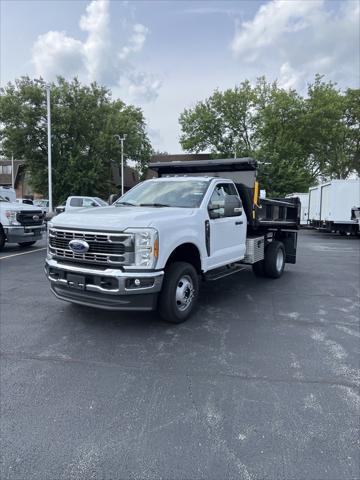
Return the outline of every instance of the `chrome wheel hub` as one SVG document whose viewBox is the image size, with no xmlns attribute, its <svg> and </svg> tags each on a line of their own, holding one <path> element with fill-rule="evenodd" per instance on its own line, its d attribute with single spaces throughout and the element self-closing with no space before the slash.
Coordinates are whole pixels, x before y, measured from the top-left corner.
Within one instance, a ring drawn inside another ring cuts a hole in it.
<svg viewBox="0 0 360 480">
<path fill-rule="evenodd" d="M 181 311 L 185 311 L 191 305 L 194 295 L 194 288 L 192 280 L 190 276 L 184 274 L 179 280 L 177 284 L 176 293 L 176 302 L 177 308 Z"/>
<path fill-rule="evenodd" d="M 283 250 L 279 249 L 277 253 L 276 262 L 276 267 L 278 272 L 280 272 L 282 270 L 284 261 L 284 255 Z"/>
</svg>

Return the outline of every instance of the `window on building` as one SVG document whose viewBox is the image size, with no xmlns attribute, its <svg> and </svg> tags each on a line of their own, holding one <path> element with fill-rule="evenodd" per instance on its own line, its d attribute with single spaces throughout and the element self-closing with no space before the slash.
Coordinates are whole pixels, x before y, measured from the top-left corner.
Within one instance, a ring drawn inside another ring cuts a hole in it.
<svg viewBox="0 0 360 480">
<path fill-rule="evenodd" d="M 11 174 L 12 172 L 12 170 L 11 165 L 0 165 L 0 174 Z"/>
</svg>

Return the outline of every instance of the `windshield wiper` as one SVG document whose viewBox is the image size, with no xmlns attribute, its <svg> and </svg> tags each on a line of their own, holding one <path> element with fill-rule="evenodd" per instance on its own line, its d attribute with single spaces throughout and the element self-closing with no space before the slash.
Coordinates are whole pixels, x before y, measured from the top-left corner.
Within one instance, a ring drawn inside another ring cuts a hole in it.
<svg viewBox="0 0 360 480">
<path fill-rule="evenodd" d="M 138 205 L 129 202 L 123 201 L 121 202 L 116 202 L 115 204 L 116 206 L 119 205 L 136 206 Z"/>
<path fill-rule="evenodd" d="M 148 207 L 146 206 L 153 207 L 169 207 L 171 206 L 167 204 L 157 203 L 140 203 L 142 204 L 138 204 L 138 206 L 143 207 Z"/>
</svg>

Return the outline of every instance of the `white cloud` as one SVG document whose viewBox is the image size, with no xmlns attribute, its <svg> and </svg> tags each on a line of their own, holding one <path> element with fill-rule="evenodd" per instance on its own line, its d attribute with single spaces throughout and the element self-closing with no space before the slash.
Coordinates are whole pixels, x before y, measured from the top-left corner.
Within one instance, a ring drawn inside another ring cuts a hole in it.
<svg viewBox="0 0 360 480">
<path fill-rule="evenodd" d="M 238 27 L 231 45 L 232 49 L 237 56 L 243 56 L 254 61 L 259 54 L 261 48 L 271 45 L 286 33 L 296 32 L 307 28 L 312 15 L 322 6 L 323 0 L 313 0 L 309 1 L 297 0 L 275 0 L 261 6 L 255 16 L 253 20 L 244 22 Z"/>
<path fill-rule="evenodd" d="M 320 0 L 302 1 L 273 0 L 261 6 L 253 18 L 238 25 L 230 48 L 238 59 L 250 64 L 257 64 L 262 66 L 263 71 L 277 72 L 280 84 L 287 87 L 305 87 L 307 81 L 312 80 L 316 73 L 327 74 L 331 79 L 352 86 L 359 85 L 359 1 L 348 0 L 336 5 Z"/>
<path fill-rule="evenodd" d="M 281 65 L 279 75 L 278 83 L 280 88 L 289 89 L 297 89 L 303 77 L 303 73 L 296 70 L 291 66 L 289 62 L 285 62 L 285 63 Z"/>
<path fill-rule="evenodd" d="M 99 1 L 92 1 L 86 8 L 86 14 L 81 17 L 79 24 L 82 30 L 88 32 L 88 36 L 84 44 L 84 51 L 89 79 L 91 80 L 96 79 L 101 81 L 103 74 L 107 71 L 109 66 L 107 61 L 109 53 L 111 47 L 109 25 L 109 0 L 101 0 Z"/>
<path fill-rule="evenodd" d="M 33 46 L 33 61 L 37 74 L 41 75 L 45 78 L 53 78 L 53 71 L 58 75 L 66 76 L 70 70 L 74 75 L 79 74 L 85 69 L 84 54 L 84 46 L 81 41 L 75 39 L 67 36 L 65 32 L 51 31 L 39 36 Z"/>
<path fill-rule="evenodd" d="M 123 84 L 127 89 L 129 97 L 136 99 L 141 102 L 149 102 L 154 100 L 158 97 L 158 92 L 161 86 L 161 81 L 155 77 L 142 72 L 131 71 L 133 72 L 129 72 Z"/>
<path fill-rule="evenodd" d="M 142 50 L 146 40 L 146 37 L 149 31 L 148 28 L 141 24 L 135 24 L 133 27 L 133 33 L 129 40 L 129 44 L 124 46 L 121 50 L 119 54 L 119 59 L 123 60 L 127 59 L 131 53 L 136 53 Z"/>
<path fill-rule="evenodd" d="M 143 49 L 149 31 L 147 27 L 138 23 L 134 24 L 130 35 L 125 45 L 115 50 L 111 40 L 109 0 L 93 0 L 87 5 L 85 14 L 80 18 L 79 25 L 82 30 L 88 34 L 84 42 L 67 35 L 65 32 L 51 31 L 39 36 L 33 46 L 32 53 L 32 60 L 36 70 L 36 74 L 48 80 L 52 80 L 58 75 L 70 78 L 76 75 L 82 80 L 91 81 L 97 81 L 110 87 L 119 86 L 123 89 L 120 93 L 132 101 L 147 102 L 157 98 L 161 83 L 158 79 L 144 72 L 137 71 L 133 63 L 133 57 Z"/>
</svg>

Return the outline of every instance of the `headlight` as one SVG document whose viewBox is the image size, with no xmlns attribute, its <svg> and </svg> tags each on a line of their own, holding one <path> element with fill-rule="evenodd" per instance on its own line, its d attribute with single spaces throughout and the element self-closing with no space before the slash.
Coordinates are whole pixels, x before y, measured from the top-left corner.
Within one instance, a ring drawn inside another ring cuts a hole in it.
<svg viewBox="0 0 360 480">
<path fill-rule="evenodd" d="M 158 234 L 157 230 L 150 228 L 142 229 L 129 229 L 124 232 L 128 233 L 132 233 L 134 235 L 135 257 L 135 262 L 134 266 L 141 268 L 155 268 L 159 252 L 159 247 Z"/>
<path fill-rule="evenodd" d="M 6 216 L 9 221 L 9 224 L 12 225 L 21 225 L 17 220 L 17 211 L 7 210 L 5 213 Z"/>
</svg>

